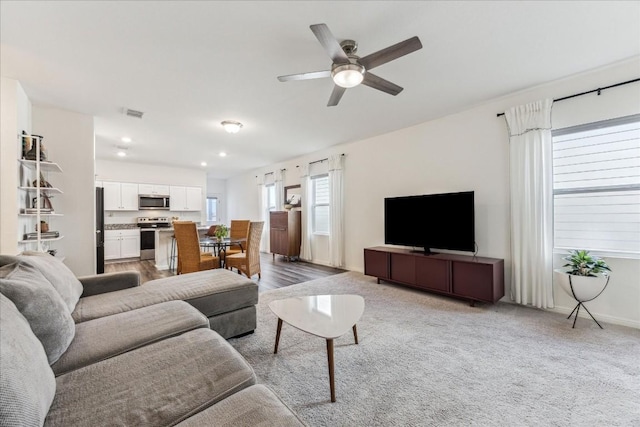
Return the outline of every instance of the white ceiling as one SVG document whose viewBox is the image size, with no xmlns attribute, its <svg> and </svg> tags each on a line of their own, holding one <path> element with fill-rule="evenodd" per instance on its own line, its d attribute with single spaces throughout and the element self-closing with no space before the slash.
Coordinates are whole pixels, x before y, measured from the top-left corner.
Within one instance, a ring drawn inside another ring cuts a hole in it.
<svg viewBox="0 0 640 427">
<path fill-rule="evenodd" d="M 222 1 L 210 2 L 130 1 L 0 2 L 1 75 L 20 80 L 32 103 L 51 105 L 95 116 L 96 157 L 113 160 L 122 136 L 133 137 L 125 161 L 198 168 L 203 160 L 211 177 L 222 178 L 335 145 L 393 131 L 451 113 L 515 91 L 640 55 L 640 2 L 589 1 L 549 2 L 483 2 L 313 1 Z M 331 79 L 279 83 L 277 75 L 330 69 L 331 61 L 308 27 L 325 22 L 338 39 L 356 39 L 361 57 L 416 35 L 422 40 L 423 49 L 377 68 L 374 73 L 405 88 L 396 98 L 365 86 L 349 89 L 337 107 L 325 107 L 332 89 Z M 230 119 L 245 123 L 240 134 L 225 134 L 219 122 Z M 123 115 L 124 107 L 145 112 L 142 121 Z M 225 159 L 218 156 L 220 150 L 229 153 Z"/>
</svg>

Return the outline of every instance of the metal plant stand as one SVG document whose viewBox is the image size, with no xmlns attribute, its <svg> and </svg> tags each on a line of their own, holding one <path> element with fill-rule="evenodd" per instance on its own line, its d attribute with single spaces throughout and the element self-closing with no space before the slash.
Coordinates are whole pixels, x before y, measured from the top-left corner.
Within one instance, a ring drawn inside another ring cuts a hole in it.
<svg viewBox="0 0 640 427">
<path fill-rule="evenodd" d="M 598 297 L 606 288 L 609 282 L 610 276 L 608 276 L 605 284 L 601 291 L 597 295 L 590 299 L 584 300 L 580 300 L 576 295 L 571 279 L 571 275 L 568 275 L 569 283 L 571 290 L 573 298 L 579 303 L 575 306 L 573 310 L 567 318 L 569 320 L 575 311 L 575 316 L 572 328 L 574 328 L 579 314 L 580 307 L 583 307 L 584 309 L 601 329 L 604 329 L 601 325 L 590 312 L 587 308 L 583 303 L 591 301 Z"/>
</svg>

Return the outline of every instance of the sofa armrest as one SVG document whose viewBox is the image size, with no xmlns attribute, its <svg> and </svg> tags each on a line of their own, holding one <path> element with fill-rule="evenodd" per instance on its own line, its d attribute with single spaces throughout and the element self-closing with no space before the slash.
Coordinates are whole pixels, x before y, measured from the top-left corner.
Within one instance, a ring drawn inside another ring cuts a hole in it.
<svg viewBox="0 0 640 427">
<path fill-rule="evenodd" d="M 127 271 L 125 272 L 118 272 L 78 277 L 84 288 L 81 297 L 84 297 L 101 294 L 129 288 L 140 286 L 140 274 L 136 271 Z"/>
</svg>

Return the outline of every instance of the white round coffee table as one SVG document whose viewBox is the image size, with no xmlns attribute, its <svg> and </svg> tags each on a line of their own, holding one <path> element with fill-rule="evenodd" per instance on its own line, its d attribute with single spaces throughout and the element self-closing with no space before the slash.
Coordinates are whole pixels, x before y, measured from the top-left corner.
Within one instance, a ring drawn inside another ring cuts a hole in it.
<svg viewBox="0 0 640 427">
<path fill-rule="evenodd" d="M 281 329 L 283 321 L 294 327 L 303 331 L 326 339 L 329 373 L 331 397 L 331 402 L 335 402 L 333 340 L 352 330 L 354 335 L 355 343 L 358 344 L 356 324 L 360 319 L 364 311 L 364 299 L 358 295 L 316 295 L 310 296 L 297 297 L 273 301 L 268 306 L 278 318 L 277 330 L 274 351 L 277 355 Z"/>
</svg>

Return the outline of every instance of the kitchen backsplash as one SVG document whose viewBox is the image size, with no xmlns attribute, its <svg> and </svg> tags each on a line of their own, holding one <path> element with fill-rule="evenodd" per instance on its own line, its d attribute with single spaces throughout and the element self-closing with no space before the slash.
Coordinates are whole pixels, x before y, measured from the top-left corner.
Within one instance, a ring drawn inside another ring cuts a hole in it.
<svg viewBox="0 0 640 427">
<path fill-rule="evenodd" d="M 109 211 L 105 212 L 105 229 L 109 229 L 106 226 L 114 224 L 131 224 L 135 227 L 138 217 L 167 217 L 170 219 L 177 216 L 181 220 L 198 222 L 202 221 L 201 212 L 177 212 L 161 210 L 146 210 L 144 211 L 129 211 L 125 212 Z"/>
</svg>

